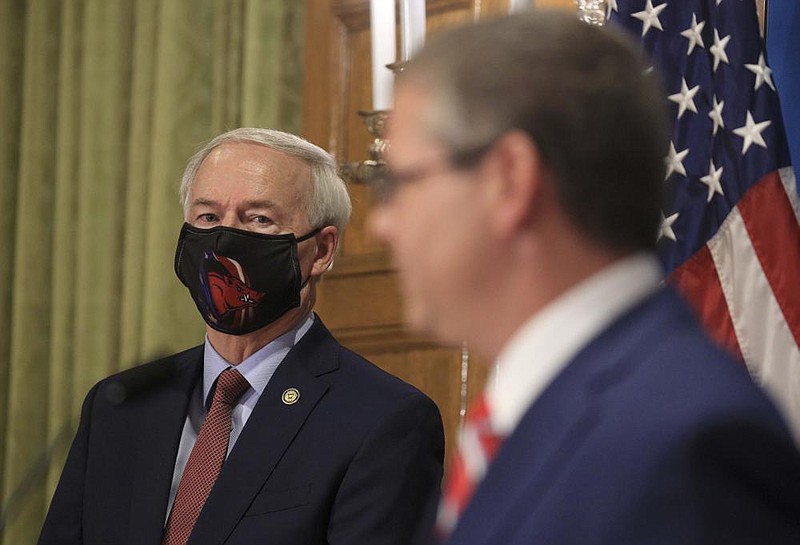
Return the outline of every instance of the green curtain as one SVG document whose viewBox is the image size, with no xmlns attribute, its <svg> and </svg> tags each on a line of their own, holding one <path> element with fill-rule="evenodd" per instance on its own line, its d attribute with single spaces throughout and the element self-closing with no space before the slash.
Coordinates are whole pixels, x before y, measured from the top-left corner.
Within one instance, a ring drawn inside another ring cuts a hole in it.
<svg viewBox="0 0 800 545">
<path fill-rule="evenodd" d="M 97 380 L 116 371 L 202 342 L 204 327 L 187 294 L 172 272 L 174 248 L 182 217 L 176 194 L 184 162 L 202 143 L 220 132 L 239 126 L 267 126 L 298 133 L 300 125 L 304 2 L 285 0 L 0 0 L 0 440 L 1 535 L 4 545 L 34 544 L 75 428 L 84 395 Z"/>
</svg>

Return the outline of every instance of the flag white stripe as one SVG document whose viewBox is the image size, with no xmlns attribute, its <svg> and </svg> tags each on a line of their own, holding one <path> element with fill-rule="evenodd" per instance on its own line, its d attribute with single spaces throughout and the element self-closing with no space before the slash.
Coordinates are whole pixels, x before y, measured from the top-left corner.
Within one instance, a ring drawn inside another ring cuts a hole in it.
<svg viewBox="0 0 800 545">
<path fill-rule="evenodd" d="M 800 443 L 800 352 L 755 252 L 738 206 L 728 216 L 719 230 L 708 244 L 728 306 L 735 332 L 744 358 L 750 372 L 766 390 L 783 413 L 791 428 L 796 440 Z"/>
</svg>

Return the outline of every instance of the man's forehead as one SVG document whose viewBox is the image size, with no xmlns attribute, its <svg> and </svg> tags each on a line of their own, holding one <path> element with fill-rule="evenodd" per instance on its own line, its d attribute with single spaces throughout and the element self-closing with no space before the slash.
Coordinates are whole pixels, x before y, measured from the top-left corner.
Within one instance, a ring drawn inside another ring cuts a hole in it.
<svg viewBox="0 0 800 545">
<path fill-rule="evenodd" d="M 223 145 L 212 150 L 200 166 L 201 170 L 210 168 L 229 169 L 233 168 L 233 161 L 236 161 L 236 169 L 240 169 L 254 173 L 260 173 L 266 175 L 272 170 L 274 170 L 274 162 L 267 157 L 259 153 L 254 149 L 250 154 L 237 153 L 230 149 L 230 147 Z"/>
<path fill-rule="evenodd" d="M 388 161 L 402 163 L 408 159 L 420 156 L 435 155 L 445 146 L 433 136 L 428 115 L 434 96 L 427 86 L 409 82 L 398 86 L 395 96 L 395 108 L 393 114 L 388 123 L 387 137 L 390 143 L 386 154 Z"/>
<path fill-rule="evenodd" d="M 432 92 L 427 86 L 412 81 L 397 85 L 395 95 L 395 112 L 390 118 L 388 124 L 390 130 L 400 128 L 407 128 L 416 127 L 421 129 L 425 118 L 425 114 L 429 108 L 433 97 Z M 398 110 L 402 115 L 397 114 Z"/>
<path fill-rule="evenodd" d="M 211 150 L 201 164 L 190 192 L 190 206 L 235 207 L 239 209 L 263 209 L 276 220 L 286 222 L 299 215 L 304 217 L 312 191 L 311 168 L 304 160 L 257 143 L 243 142 L 227 142 Z"/>
<path fill-rule="evenodd" d="M 262 172 L 266 173 L 280 170 L 288 174 L 295 174 L 308 176 L 311 168 L 303 161 L 297 157 L 262 144 L 251 142 L 227 142 L 218 146 L 211 151 L 201 164 L 201 169 L 205 166 L 227 166 L 235 164 L 240 168 L 244 168 L 256 172 Z"/>
<path fill-rule="evenodd" d="M 261 144 L 246 142 L 227 142 L 213 149 L 200 165 L 197 176 L 198 181 L 208 178 L 207 182 L 213 183 L 223 177 L 234 178 L 241 177 L 253 181 L 262 181 L 267 186 L 285 188 L 293 188 L 304 193 L 310 189 L 311 169 L 309 165 L 297 157 Z"/>
</svg>

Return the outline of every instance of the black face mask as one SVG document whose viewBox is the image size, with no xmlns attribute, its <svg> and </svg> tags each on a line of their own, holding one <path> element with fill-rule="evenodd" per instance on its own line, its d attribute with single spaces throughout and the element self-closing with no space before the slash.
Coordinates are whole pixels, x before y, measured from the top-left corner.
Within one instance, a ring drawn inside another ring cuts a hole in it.
<svg viewBox="0 0 800 545">
<path fill-rule="evenodd" d="M 318 228 L 299 238 L 292 234 L 270 235 L 220 226 L 209 229 L 200 229 L 184 223 L 179 237 L 174 264 L 176 275 L 189 290 L 198 309 L 208 325 L 221 332 L 234 335 L 242 335 L 259 329 L 271 323 L 288 311 L 300 305 L 300 291 L 303 285 L 297 251 L 297 243 L 308 239 L 320 232 Z"/>
</svg>

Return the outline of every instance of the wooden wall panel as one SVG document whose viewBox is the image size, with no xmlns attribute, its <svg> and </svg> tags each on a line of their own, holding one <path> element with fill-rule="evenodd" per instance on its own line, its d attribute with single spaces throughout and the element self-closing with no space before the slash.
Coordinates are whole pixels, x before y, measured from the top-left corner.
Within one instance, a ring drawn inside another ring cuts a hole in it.
<svg viewBox="0 0 800 545">
<path fill-rule="evenodd" d="M 381 367 L 415 385 L 437 402 L 441 410 L 445 429 L 445 438 L 446 450 L 450 453 L 453 446 L 457 444 L 457 437 L 460 424 L 461 392 L 462 353 L 460 348 L 432 347 L 414 348 L 400 347 L 396 350 L 383 348 L 365 349 L 360 353 L 374 362 L 380 362 Z M 465 404 L 469 404 L 484 383 L 490 367 L 481 363 L 470 360 L 468 382 L 470 386 Z"/>
<path fill-rule="evenodd" d="M 350 184 L 354 213 L 333 268 L 320 283 L 316 309 L 340 342 L 373 361 L 381 367 L 415 385 L 430 395 L 439 406 L 445 423 L 448 457 L 455 444 L 463 405 L 482 389 L 491 367 L 474 354 L 469 354 L 466 381 L 462 380 L 462 347 L 440 346 L 431 340 L 408 333 L 402 324 L 402 303 L 386 249 L 370 236 L 365 224 L 372 203 L 369 189 L 363 185 Z M 371 109 L 371 72 L 369 22 L 369 0 L 309 0 L 306 23 L 303 136 L 334 153 L 340 163 L 366 160 L 371 137 L 357 111 Z M 427 0 L 427 33 L 508 12 L 509 0 Z M 575 9 L 572 0 L 536 0 L 535 4 Z"/>
</svg>

